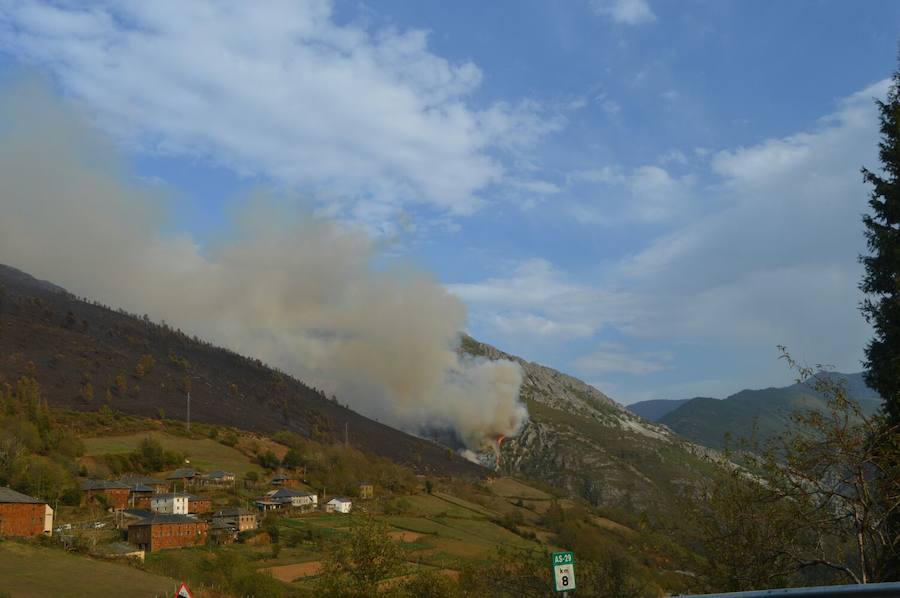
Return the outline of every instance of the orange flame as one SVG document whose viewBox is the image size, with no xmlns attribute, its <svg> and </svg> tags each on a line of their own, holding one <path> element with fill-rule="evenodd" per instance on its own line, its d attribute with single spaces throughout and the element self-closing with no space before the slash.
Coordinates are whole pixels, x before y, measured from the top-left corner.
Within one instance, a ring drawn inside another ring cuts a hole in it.
<svg viewBox="0 0 900 598">
<path fill-rule="evenodd" d="M 496 466 L 499 470 L 501 463 L 501 454 L 502 444 L 506 438 L 505 435 L 500 434 L 497 439 L 496 463 Z"/>
</svg>

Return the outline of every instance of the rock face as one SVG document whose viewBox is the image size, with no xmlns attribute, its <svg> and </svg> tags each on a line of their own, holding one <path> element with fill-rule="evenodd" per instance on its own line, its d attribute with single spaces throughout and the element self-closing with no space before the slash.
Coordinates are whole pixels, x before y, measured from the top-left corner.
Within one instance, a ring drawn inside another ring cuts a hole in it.
<svg viewBox="0 0 900 598">
<path fill-rule="evenodd" d="M 632 413 L 602 392 L 578 379 L 555 370 L 506 353 L 465 336 L 460 351 L 464 354 L 493 360 L 506 359 L 517 362 L 523 368 L 524 378 L 520 396 L 529 408 L 530 419 L 519 435 L 502 442 L 498 467 L 503 473 L 520 473 L 581 496 L 596 504 L 638 509 L 667 502 L 680 487 L 694 484 L 714 467 L 719 455 L 682 439 L 665 426 L 650 422 Z M 483 455 L 483 462 L 497 461 L 493 455 Z"/>
</svg>

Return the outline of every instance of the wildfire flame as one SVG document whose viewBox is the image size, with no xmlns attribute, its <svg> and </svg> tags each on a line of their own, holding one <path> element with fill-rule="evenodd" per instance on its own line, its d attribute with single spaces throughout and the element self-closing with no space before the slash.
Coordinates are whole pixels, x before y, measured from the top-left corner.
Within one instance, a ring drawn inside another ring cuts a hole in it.
<svg viewBox="0 0 900 598">
<path fill-rule="evenodd" d="M 501 434 L 497 438 L 496 464 L 496 466 L 499 470 L 501 463 L 501 453 L 502 445 L 507 436 Z"/>
</svg>

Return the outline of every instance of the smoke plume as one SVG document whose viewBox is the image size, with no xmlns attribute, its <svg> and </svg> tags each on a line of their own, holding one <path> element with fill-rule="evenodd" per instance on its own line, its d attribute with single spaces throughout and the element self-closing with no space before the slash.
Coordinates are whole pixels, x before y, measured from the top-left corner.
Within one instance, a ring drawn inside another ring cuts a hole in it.
<svg viewBox="0 0 900 598">
<path fill-rule="evenodd" d="M 376 243 L 364 232 L 313 215 L 282 196 L 264 192 L 234 202 L 230 224 L 211 242 L 200 244 L 190 234 L 174 231 L 164 215 L 176 198 L 159 185 L 136 181 L 105 140 L 39 85 L 25 83 L 5 92 L 0 115 L 0 261 L 61 285 L 73 292 L 161 320 L 244 354 L 257 357 L 339 397 L 359 411 L 412 431 L 450 426 L 469 448 L 480 448 L 499 435 L 516 435 L 528 414 L 517 398 L 522 374 L 517 364 L 463 359 L 455 353 L 466 318 L 464 305 L 428 274 L 411 265 L 386 259 Z"/>
</svg>

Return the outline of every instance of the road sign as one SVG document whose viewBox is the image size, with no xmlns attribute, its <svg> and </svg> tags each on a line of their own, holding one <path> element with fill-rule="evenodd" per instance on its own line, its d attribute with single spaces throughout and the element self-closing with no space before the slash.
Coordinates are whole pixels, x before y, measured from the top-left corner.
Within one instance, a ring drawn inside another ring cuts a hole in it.
<svg viewBox="0 0 900 598">
<path fill-rule="evenodd" d="M 179 588 L 174 597 L 175 598 L 193 598 L 193 595 L 188 588 L 185 583 L 182 583 Z"/>
<path fill-rule="evenodd" d="M 564 592 L 571 591 L 576 589 L 574 565 L 574 556 L 572 552 L 558 552 L 552 554 L 552 562 L 554 574 L 555 592 Z"/>
</svg>

